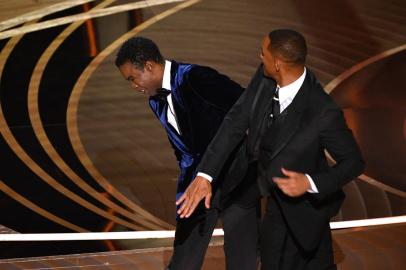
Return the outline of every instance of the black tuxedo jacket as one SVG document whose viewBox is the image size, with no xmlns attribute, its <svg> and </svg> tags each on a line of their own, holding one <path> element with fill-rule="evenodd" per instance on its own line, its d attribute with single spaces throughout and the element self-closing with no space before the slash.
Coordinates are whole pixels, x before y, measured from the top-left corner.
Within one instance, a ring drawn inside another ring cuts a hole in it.
<svg viewBox="0 0 406 270">
<path fill-rule="evenodd" d="M 344 197 L 341 187 L 363 172 L 364 166 L 360 151 L 351 132 L 347 127 L 342 111 L 325 92 L 313 74 L 307 69 L 305 81 L 292 102 L 286 109 L 287 115 L 282 128 L 276 133 L 261 140 L 268 140 L 270 146 L 265 150 L 261 150 L 258 161 L 258 176 L 267 181 L 279 204 L 288 226 L 296 239 L 304 250 L 311 251 L 315 249 L 320 241 L 322 233 L 328 225 L 329 219 L 337 213 Z M 266 117 L 266 109 L 276 84 L 273 80 L 263 76 L 262 65 L 257 71 L 246 90 L 226 116 L 218 132 L 206 151 L 197 169 L 214 177 L 214 182 L 221 169 L 224 161 L 242 138 L 246 137 L 243 145 L 240 149 L 223 184 L 223 195 L 233 190 L 243 178 L 254 150 L 255 144 L 258 139 L 262 122 Z M 273 184 L 272 177 L 281 176 L 281 167 L 295 171 L 310 174 L 320 193 L 314 194 L 307 193 L 297 198 L 292 198 L 285 195 Z M 337 163 L 333 167 L 328 166 L 324 150 L 327 150 Z"/>
</svg>

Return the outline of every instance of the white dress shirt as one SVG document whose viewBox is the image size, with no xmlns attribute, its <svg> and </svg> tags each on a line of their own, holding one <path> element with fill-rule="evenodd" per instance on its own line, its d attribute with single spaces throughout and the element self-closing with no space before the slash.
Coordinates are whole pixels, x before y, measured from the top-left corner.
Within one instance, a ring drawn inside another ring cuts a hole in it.
<svg viewBox="0 0 406 270">
<path fill-rule="evenodd" d="M 176 115 L 173 106 L 172 98 L 172 94 L 170 93 L 167 97 L 168 106 L 167 113 L 167 120 L 170 125 L 180 134 L 180 132 L 176 119 Z M 166 89 L 171 91 L 171 81 L 170 83 L 171 77 L 171 62 L 167 60 L 165 60 L 165 64 L 163 77 L 162 84 L 162 88 Z"/>
<path fill-rule="evenodd" d="M 278 95 L 279 93 L 280 112 L 282 112 L 289 106 L 300 89 L 305 79 L 306 75 L 306 68 L 304 68 L 304 71 L 302 75 L 296 80 L 290 84 L 280 88 L 278 84 L 277 86 L 279 89 Z M 313 193 L 318 193 L 318 190 L 314 182 L 311 177 L 307 174 L 305 174 L 308 179 L 310 183 L 310 189 L 306 192 Z M 211 176 L 201 172 L 200 172 L 196 175 L 204 177 L 206 179 L 210 182 L 212 182 L 213 178 Z"/>
</svg>

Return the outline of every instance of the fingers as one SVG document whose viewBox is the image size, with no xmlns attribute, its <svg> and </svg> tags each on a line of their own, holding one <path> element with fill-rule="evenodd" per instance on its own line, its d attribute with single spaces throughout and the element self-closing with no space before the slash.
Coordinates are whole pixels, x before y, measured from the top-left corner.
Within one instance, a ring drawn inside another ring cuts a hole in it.
<svg viewBox="0 0 406 270">
<path fill-rule="evenodd" d="M 273 180 L 278 187 L 284 194 L 289 196 L 292 197 L 296 197 L 302 195 L 297 192 L 297 187 L 295 183 L 292 178 L 282 178 L 274 177 Z"/>
<path fill-rule="evenodd" d="M 187 210 L 190 206 L 191 202 L 190 198 L 186 199 L 185 199 L 180 207 L 177 212 L 181 217 L 184 215 L 186 208 Z"/>
<path fill-rule="evenodd" d="M 181 214 L 180 215 L 181 218 L 188 218 L 194 211 L 198 204 L 200 200 L 199 201 L 197 200 L 191 199 L 184 208 Z"/>
<path fill-rule="evenodd" d="M 282 167 L 281 170 L 283 174 L 289 177 L 293 177 L 297 175 L 297 172 L 291 171 L 286 169 Z"/>
<path fill-rule="evenodd" d="M 188 206 L 190 203 L 190 197 L 189 199 L 188 197 L 184 199 L 178 210 L 178 214 L 179 214 L 184 211 L 187 206 L 188 208 Z"/>
<path fill-rule="evenodd" d="M 287 187 L 291 185 L 291 181 L 289 181 L 289 178 L 282 178 L 278 177 L 274 177 L 272 178 L 275 183 L 276 183 L 278 187 Z"/>
<path fill-rule="evenodd" d="M 291 197 L 297 197 L 303 195 L 307 190 L 306 185 L 303 184 L 304 174 L 297 172 L 288 170 L 284 168 L 281 168 L 282 173 L 288 178 L 274 177 L 273 180 L 280 190 L 285 194 Z"/>
<path fill-rule="evenodd" d="M 273 180 L 274 182 L 278 187 L 281 191 L 287 195 L 291 192 L 290 191 L 291 186 L 288 180 L 283 178 L 274 177 Z"/>
<path fill-rule="evenodd" d="M 181 218 L 189 217 L 194 211 L 199 203 L 205 196 L 206 195 L 201 192 L 188 192 L 188 191 L 183 195 L 185 195 L 185 199 L 184 199 L 182 204 L 177 212 Z"/>
<path fill-rule="evenodd" d="M 205 206 L 208 210 L 210 207 L 211 199 L 212 195 L 210 192 L 206 197 L 205 200 Z"/>
<path fill-rule="evenodd" d="M 200 202 L 204 197 L 204 195 L 198 196 L 199 195 L 194 195 L 189 202 L 185 207 L 182 212 L 184 212 L 179 216 L 182 218 L 187 218 L 191 216 L 197 207 Z M 210 208 L 210 205 L 212 194 L 210 193 L 205 196 L 205 206 L 206 208 Z"/>
<path fill-rule="evenodd" d="M 180 205 L 181 203 L 185 201 L 187 196 L 185 192 L 176 202 L 176 205 Z"/>
<path fill-rule="evenodd" d="M 177 212 L 182 218 L 186 212 L 186 210 L 190 208 L 191 203 L 193 202 L 194 190 L 193 185 L 190 185 L 186 190 L 184 193 L 176 203 L 176 205 L 181 205 Z"/>
<path fill-rule="evenodd" d="M 290 185 L 288 180 L 283 178 L 274 177 L 273 180 L 274 182 L 278 187 L 280 189 L 283 191 L 284 191 L 290 188 Z"/>
</svg>

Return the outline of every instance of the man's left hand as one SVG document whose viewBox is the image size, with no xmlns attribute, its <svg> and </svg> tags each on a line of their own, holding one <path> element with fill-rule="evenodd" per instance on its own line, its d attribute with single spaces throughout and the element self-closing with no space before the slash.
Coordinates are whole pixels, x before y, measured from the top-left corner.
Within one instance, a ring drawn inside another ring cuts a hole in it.
<svg viewBox="0 0 406 270">
<path fill-rule="evenodd" d="M 212 190 L 210 182 L 205 178 L 201 176 L 197 176 L 191 183 L 186 190 L 182 196 L 176 201 L 176 205 L 181 205 L 177 213 L 180 215 L 180 218 L 188 218 L 194 211 L 202 199 L 205 198 L 205 205 L 207 209 L 210 208 L 210 203 L 212 195 Z"/>
<path fill-rule="evenodd" d="M 274 177 L 273 180 L 282 192 L 288 196 L 293 197 L 297 197 L 301 196 L 307 192 L 310 188 L 310 183 L 308 179 L 305 174 L 293 171 L 285 170 L 287 169 L 282 168 L 281 170 L 284 175 L 288 178 Z"/>
</svg>

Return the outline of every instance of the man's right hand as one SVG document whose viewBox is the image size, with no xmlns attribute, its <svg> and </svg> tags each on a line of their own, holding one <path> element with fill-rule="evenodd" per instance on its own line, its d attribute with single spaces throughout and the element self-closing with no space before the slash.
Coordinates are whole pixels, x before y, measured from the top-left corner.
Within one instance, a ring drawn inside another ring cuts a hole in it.
<svg viewBox="0 0 406 270">
<path fill-rule="evenodd" d="M 206 208 L 210 208 L 210 203 L 212 195 L 212 188 L 210 182 L 205 178 L 201 176 L 197 176 L 191 183 L 186 190 L 182 196 L 176 201 L 176 205 L 181 205 L 177 213 L 180 215 L 180 218 L 188 218 L 194 211 L 202 199 L 205 198 L 205 204 Z"/>
</svg>

